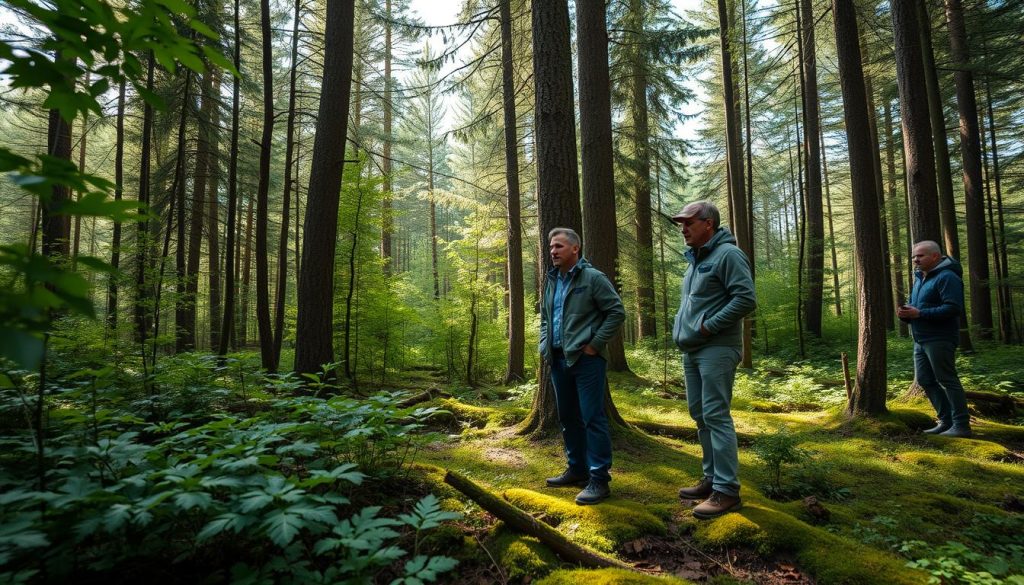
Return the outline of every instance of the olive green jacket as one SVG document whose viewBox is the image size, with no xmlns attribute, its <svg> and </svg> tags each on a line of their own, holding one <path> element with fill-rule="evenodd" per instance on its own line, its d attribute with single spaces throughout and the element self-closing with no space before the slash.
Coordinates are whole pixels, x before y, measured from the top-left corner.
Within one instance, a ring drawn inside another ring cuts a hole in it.
<svg viewBox="0 0 1024 585">
<path fill-rule="evenodd" d="M 569 366 L 573 365 L 582 353 L 582 348 L 589 343 L 607 361 L 609 357 L 606 344 L 615 334 L 625 319 L 625 312 L 621 300 L 614 287 L 605 274 L 595 268 L 581 257 L 578 261 L 578 269 L 569 284 L 569 289 L 565 297 L 562 315 L 562 348 Z M 544 359 L 550 361 L 552 356 L 550 341 L 553 337 L 550 330 L 553 319 L 554 292 L 558 269 L 554 267 L 548 271 L 545 283 L 541 311 L 541 322 L 539 350 Z"/>
</svg>

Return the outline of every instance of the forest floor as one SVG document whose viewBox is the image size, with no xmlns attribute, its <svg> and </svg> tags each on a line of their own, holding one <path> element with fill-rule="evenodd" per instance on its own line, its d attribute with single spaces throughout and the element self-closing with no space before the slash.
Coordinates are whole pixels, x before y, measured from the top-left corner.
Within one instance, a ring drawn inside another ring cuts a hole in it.
<svg viewBox="0 0 1024 585">
<path fill-rule="evenodd" d="M 676 491 L 700 478 L 700 445 L 689 437 L 694 429 L 686 410 L 684 389 L 674 383 L 662 384 L 631 374 L 612 374 L 610 381 L 614 402 L 631 427 L 614 430 L 613 497 L 597 506 L 579 507 L 572 501 L 579 488 L 547 489 L 543 480 L 565 469 L 560 438 L 535 439 L 518 434 L 516 423 L 526 413 L 525 397 L 499 390 L 456 390 L 425 403 L 449 410 L 448 440 L 435 443 L 415 457 L 421 463 L 459 472 L 550 525 L 575 542 L 630 563 L 638 572 L 576 569 L 562 562 L 535 538 L 517 534 L 474 506 L 462 503 L 477 545 L 486 549 L 459 568 L 464 583 L 580 583 L 700 582 L 723 583 L 925 583 L 929 582 L 1024 583 L 1024 549 L 1018 540 L 1024 523 L 1024 430 L 1019 419 L 1001 419 L 973 410 L 974 439 L 955 439 L 924 435 L 920 432 L 933 424 L 931 408 L 923 398 L 890 402 L 890 413 L 878 419 L 848 419 L 839 407 L 758 400 L 757 384 L 775 385 L 778 396 L 795 383 L 768 368 L 762 378 L 740 373 L 733 410 L 739 436 L 743 510 L 711 521 L 696 521 L 689 510 L 695 502 L 679 501 Z M 827 394 L 828 380 L 811 381 L 809 388 Z M 426 372 L 411 385 L 431 386 L 430 374 Z M 458 500 L 461 496 L 438 481 L 437 489 Z M 667 431 L 660 436 L 639 429 Z"/>
</svg>

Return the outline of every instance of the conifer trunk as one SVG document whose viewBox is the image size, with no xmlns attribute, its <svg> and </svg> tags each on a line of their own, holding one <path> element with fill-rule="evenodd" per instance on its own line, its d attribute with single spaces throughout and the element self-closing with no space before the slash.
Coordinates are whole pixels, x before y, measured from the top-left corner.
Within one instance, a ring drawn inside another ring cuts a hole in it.
<svg viewBox="0 0 1024 585">
<path fill-rule="evenodd" d="M 522 256 L 522 229 L 518 150 L 516 100 L 514 81 L 511 10 L 509 0 L 499 0 L 502 52 L 502 85 L 507 201 L 507 262 L 509 306 L 509 349 L 504 384 L 521 383 L 525 378 L 525 319 L 524 282 Z"/>
</svg>

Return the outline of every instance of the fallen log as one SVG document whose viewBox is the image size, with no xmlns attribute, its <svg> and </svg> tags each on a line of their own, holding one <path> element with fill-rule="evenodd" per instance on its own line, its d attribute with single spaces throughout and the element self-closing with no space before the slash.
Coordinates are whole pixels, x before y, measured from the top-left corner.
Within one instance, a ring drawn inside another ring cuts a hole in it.
<svg viewBox="0 0 1024 585">
<path fill-rule="evenodd" d="M 1012 415 L 1018 407 L 1024 410 L 1024 401 L 1018 400 L 1007 394 L 1003 394 L 980 391 L 965 391 L 966 397 L 971 400 L 997 404 L 1002 411 L 1006 414 Z"/>
<path fill-rule="evenodd" d="M 566 560 L 583 566 L 599 568 L 610 567 L 628 569 L 632 568 L 627 564 L 574 543 L 546 523 L 531 516 L 513 505 L 481 487 L 462 475 L 450 470 L 444 476 L 445 482 L 471 499 L 483 509 L 497 517 L 513 529 L 537 538 L 559 556 Z"/>
</svg>

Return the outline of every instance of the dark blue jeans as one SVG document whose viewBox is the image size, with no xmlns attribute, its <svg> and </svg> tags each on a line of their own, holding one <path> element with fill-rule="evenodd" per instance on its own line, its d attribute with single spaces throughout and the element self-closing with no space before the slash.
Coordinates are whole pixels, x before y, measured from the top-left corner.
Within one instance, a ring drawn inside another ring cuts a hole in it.
<svg viewBox="0 0 1024 585">
<path fill-rule="evenodd" d="M 609 470 L 612 463 L 612 451 L 608 417 L 605 411 L 604 401 L 606 380 L 606 363 L 602 357 L 583 354 L 571 367 L 567 365 L 565 355 L 556 349 L 551 362 L 551 380 L 554 388 L 559 420 L 562 432 L 569 469 L 578 474 L 589 474 L 592 480 L 610 482 Z"/>
<path fill-rule="evenodd" d="M 965 392 L 958 377 L 955 362 L 956 346 L 953 342 L 936 341 L 920 344 L 915 342 L 914 351 L 915 375 L 918 384 L 922 387 L 937 413 L 937 417 L 943 424 L 959 427 L 970 427 L 969 415 Z"/>
</svg>

